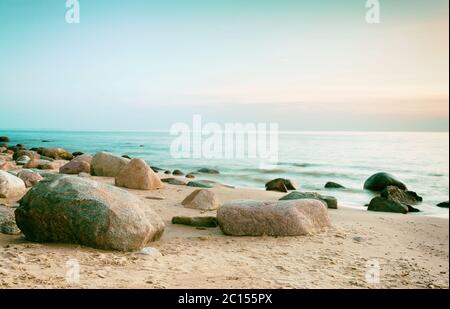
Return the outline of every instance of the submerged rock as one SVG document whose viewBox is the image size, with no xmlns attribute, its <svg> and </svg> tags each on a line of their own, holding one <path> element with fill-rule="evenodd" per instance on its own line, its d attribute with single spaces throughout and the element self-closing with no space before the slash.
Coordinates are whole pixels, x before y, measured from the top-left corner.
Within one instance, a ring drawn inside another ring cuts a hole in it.
<svg viewBox="0 0 450 309">
<path fill-rule="evenodd" d="M 152 211 L 136 196 L 126 191 L 113 186 L 78 177 L 66 176 L 60 176 L 54 179 L 44 179 L 31 189 L 20 201 L 20 206 L 16 209 L 15 214 L 17 224 L 28 240 L 39 242 L 58 242 L 79 244 L 101 249 L 109 249 L 125 251 L 131 251 L 138 250 L 144 247 L 150 242 L 160 238 L 164 230 L 164 224 L 160 217 Z"/>
<path fill-rule="evenodd" d="M 190 208 L 202 210 L 214 210 L 219 208 L 220 204 L 219 200 L 216 194 L 209 190 L 203 189 L 199 189 L 194 191 L 183 200 L 181 204 L 186 208 Z"/>
<path fill-rule="evenodd" d="M 314 192 L 302 192 L 294 191 L 280 198 L 280 200 L 288 200 L 309 199 L 317 199 L 323 201 L 327 206 L 327 208 L 333 209 L 337 209 L 338 207 L 338 203 L 336 198 L 332 196 L 321 195 L 321 194 Z"/>
<path fill-rule="evenodd" d="M 407 205 L 404 205 L 393 200 L 391 200 L 381 197 L 376 197 L 371 200 L 371 201 L 368 207 L 368 211 L 388 212 L 407 214 L 409 210 Z"/>
<path fill-rule="evenodd" d="M 294 185 L 292 181 L 288 179 L 278 178 L 277 178 L 265 184 L 265 187 L 267 191 L 271 191 L 288 192 L 288 190 L 296 190 L 296 185 Z"/>
<path fill-rule="evenodd" d="M 209 216 L 207 217 L 191 217 L 177 216 L 172 218 L 172 224 L 176 224 L 185 225 L 196 227 L 204 227 L 211 228 L 216 227 L 218 226 L 218 222 L 216 217 Z"/>
<path fill-rule="evenodd" d="M 160 180 L 165 183 L 167 183 L 173 185 L 186 185 L 186 182 L 179 179 L 173 178 L 165 178 Z"/>
<path fill-rule="evenodd" d="M 327 209 L 324 203 L 315 199 L 301 199 L 303 200 L 283 201 L 265 201 L 265 202 L 249 200 L 237 201 L 226 203 L 219 208 L 217 212 L 217 218 L 222 231 L 225 235 L 244 236 L 297 236 L 314 234 L 331 225 Z"/>
<path fill-rule="evenodd" d="M 9 137 L 5 136 L 0 136 L 0 142 L 10 142 L 10 141 Z"/>
<path fill-rule="evenodd" d="M 3 171 L 0 170 L 0 198 L 5 198 L 16 197 L 22 195 L 25 191 L 26 189 L 25 184 L 22 179 L 19 178 L 7 172 Z"/>
<path fill-rule="evenodd" d="M 346 188 L 338 183 L 329 181 L 329 182 L 326 183 L 324 187 L 327 188 L 338 189 L 342 189 Z"/>
<path fill-rule="evenodd" d="M 152 169 L 148 166 L 144 160 L 140 159 L 132 159 L 129 163 L 122 168 L 115 178 L 115 184 L 118 186 L 132 189 L 145 190 L 151 190 L 161 188 L 163 187 L 163 184 L 159 178 Z"/>
<path fill-rule="evenodd" d="M 187 184 L 187 186 L 193 187 L 204 188 L 212 188 L 214 187 L 210 184 L 204 181 L 198 180 L 200 181 L 189 181 Z"/>
<path fill-rule="evenodd" d="M 436 206 L 443 208 L 449 208 L 449 201 L 445 201 L 447 202 L 442 202 L 437 204 Z"/>
<path fill-rule="evenodd" d="M 92 175 L 98 176 L 113 177 L 117 176 L 121 169 L 131 161 L 125 158 L 119 157 L 106 152 L 98 152 L 93 158 L 91 164 L 92 169 L 91 170 Z"/>
<path fill-rule="evenodd" d="M 220 172 L 218 170 L 210 168 L 202 168 L 198 170 L 199 173 L 212 174 L 220 174 Z"/>
<path fill-rule="evenodd" d="M 405 184 L 398 180 L 392 175 L 387 173 L 381 172 L 375 174 L 371 176 L 365 181 L 364 185 L 364 189 L 370 190 L 373 191 L 381 191 L 385 189 L 385 188 L 389 186 L 393 186 L 398 187 L 398 188 L 403 190 L 407 190 L 407 188 Z"/>
</svg>

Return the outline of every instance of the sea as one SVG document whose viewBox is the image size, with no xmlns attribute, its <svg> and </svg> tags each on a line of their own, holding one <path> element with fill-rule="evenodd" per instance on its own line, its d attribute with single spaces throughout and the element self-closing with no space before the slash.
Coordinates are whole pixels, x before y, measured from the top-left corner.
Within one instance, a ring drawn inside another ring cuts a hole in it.
<svg viewBox="0 0 450 309">
<path fill-rule="evenodd" d="M 391 173 L 407 185 L 408 189 L 416 192 L 425 199 L 418 207 L 422 212 L 413 215 L 427 215 L 448 218 L 449 210 L 435 206 L 438 203 L 449 200 L 449 132 L 280 132 L 278 136 L 278 160 L 269 164 L 263 164 L 253 158 L 196 158 L 192 157 L 177 158 L 172 155 L 171 145 L 176 137 L 165 131 L 82 131 L 28 130 L 0 130 L 0 136 L 7 135 L 11 140 L 10 144 L 24 144 L 28 147 L 62 147 L 72 152 L 77 151 L 93 154 L 99 151 L 106 151 L 119 155 L 127 155 L 144 159 L 150 165 L 169 170 L 179 169 L 186 173 L 205 167 L 220 170 L 218 175 L 200 174 L 196 178 L 212 180 L 236 187 L 264 189 L 264 184 L 275 178 L 289 178 L 297 183 L 300 191 L 312 191 L 335 196 L 341 205 L 364 210 L 374 194 L 363 189 L 364 182 L 370 175 L 381 171 Z M 340 183 L 347 189 L 325 189 L 324 184 L 329 181 Z"/>
</svg>

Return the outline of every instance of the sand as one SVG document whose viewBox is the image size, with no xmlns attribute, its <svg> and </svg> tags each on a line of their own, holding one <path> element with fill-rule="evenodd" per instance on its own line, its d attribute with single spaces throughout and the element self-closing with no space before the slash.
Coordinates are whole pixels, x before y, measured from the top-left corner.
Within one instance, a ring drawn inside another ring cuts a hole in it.
<svg viewBox="0 0 450 309">
<path fill-rule="evenodd" d="M 171 217 L 179 215 L 214 215 L 215 211 L 202 212 L 182 207 L 181 202 L 194 188 L 166 184 L 163 189 L 151 191 L 127 190 L 139 196 L 164 219 L 167 228 L 161 240 L 148 245 L 159 250 L 162 256 L 156 257 L 140 254 L 105 251 L 69 244 L 40 244 L 28 242 L 23 236 L 0 235 L 0 288 L 449 288 L 449 220 L 410 214 L 406 215 L 368 212 L 361 205 L 361 210 L 347 208 L 342 204 L 338 210 L 328 210 L 333 227 L 318 235 L 303 237 L 236 237 L 224 236 L 219 228 L 197 229 L 189 226 L 171 225 Z M 217 193 L 222 202 L 238 199 L 276 200 L 284 194 L 259 190 L 237 189 L 220 186 L 210 190 Z M 99 181 L 113 183 L 113 178 L 91 177 Z M 375 273 L 375 280 L 366 281 L 366 274 Z M 71 275 L 78 264 L 80 269 L 79 277 Z M 13 203 L 16 201 L 0 199 L 0 203 Z"/>
</svg>

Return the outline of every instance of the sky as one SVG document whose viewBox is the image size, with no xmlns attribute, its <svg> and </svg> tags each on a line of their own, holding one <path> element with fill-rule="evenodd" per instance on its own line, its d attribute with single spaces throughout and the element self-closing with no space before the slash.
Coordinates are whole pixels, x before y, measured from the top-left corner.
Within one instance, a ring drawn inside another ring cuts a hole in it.
<svg viewBox="0 0 450 309">
<path fill-rule="evenodd" d="M 348 131 L 448 131 L 449 81 L 448 0 L 380 0 L 380 24 L 366 23 L 366 0 L 218 0 L 214 1 L 196 0 L 80 0 L 80 24 L 70 24 L 65 21 L 66 0 L 0 0 L 0 129 L 130 130 L 168 130 L 174 122 L 191 123 L 193 114 L 200 114 L 205 122 L 276 122 L 281 130 Z"/>
</svg>

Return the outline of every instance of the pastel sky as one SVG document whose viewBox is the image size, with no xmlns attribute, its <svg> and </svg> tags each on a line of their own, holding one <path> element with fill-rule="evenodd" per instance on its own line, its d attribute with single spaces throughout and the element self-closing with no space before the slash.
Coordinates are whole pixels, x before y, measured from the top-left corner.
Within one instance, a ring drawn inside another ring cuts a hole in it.
<svg viewBox="0 0 450 309">
<path fill-rule="evenodd" d="M 193 114 L 201 114 L 205 122 L 278 122 L 281 130 L 317 130 L 448 131 L 449 69 L 449 29 L 448 0 L 381 0 L 381 24 L 366 24 L 366 0 L 163 0 L 79 0 L 81 24 L 68 24 L 65 20 L 65 0 L 0 0 L 0 128 L 36 128 L 90 130 L 167 130 L 175 122 L 190 122 Z"/>
</svg>

